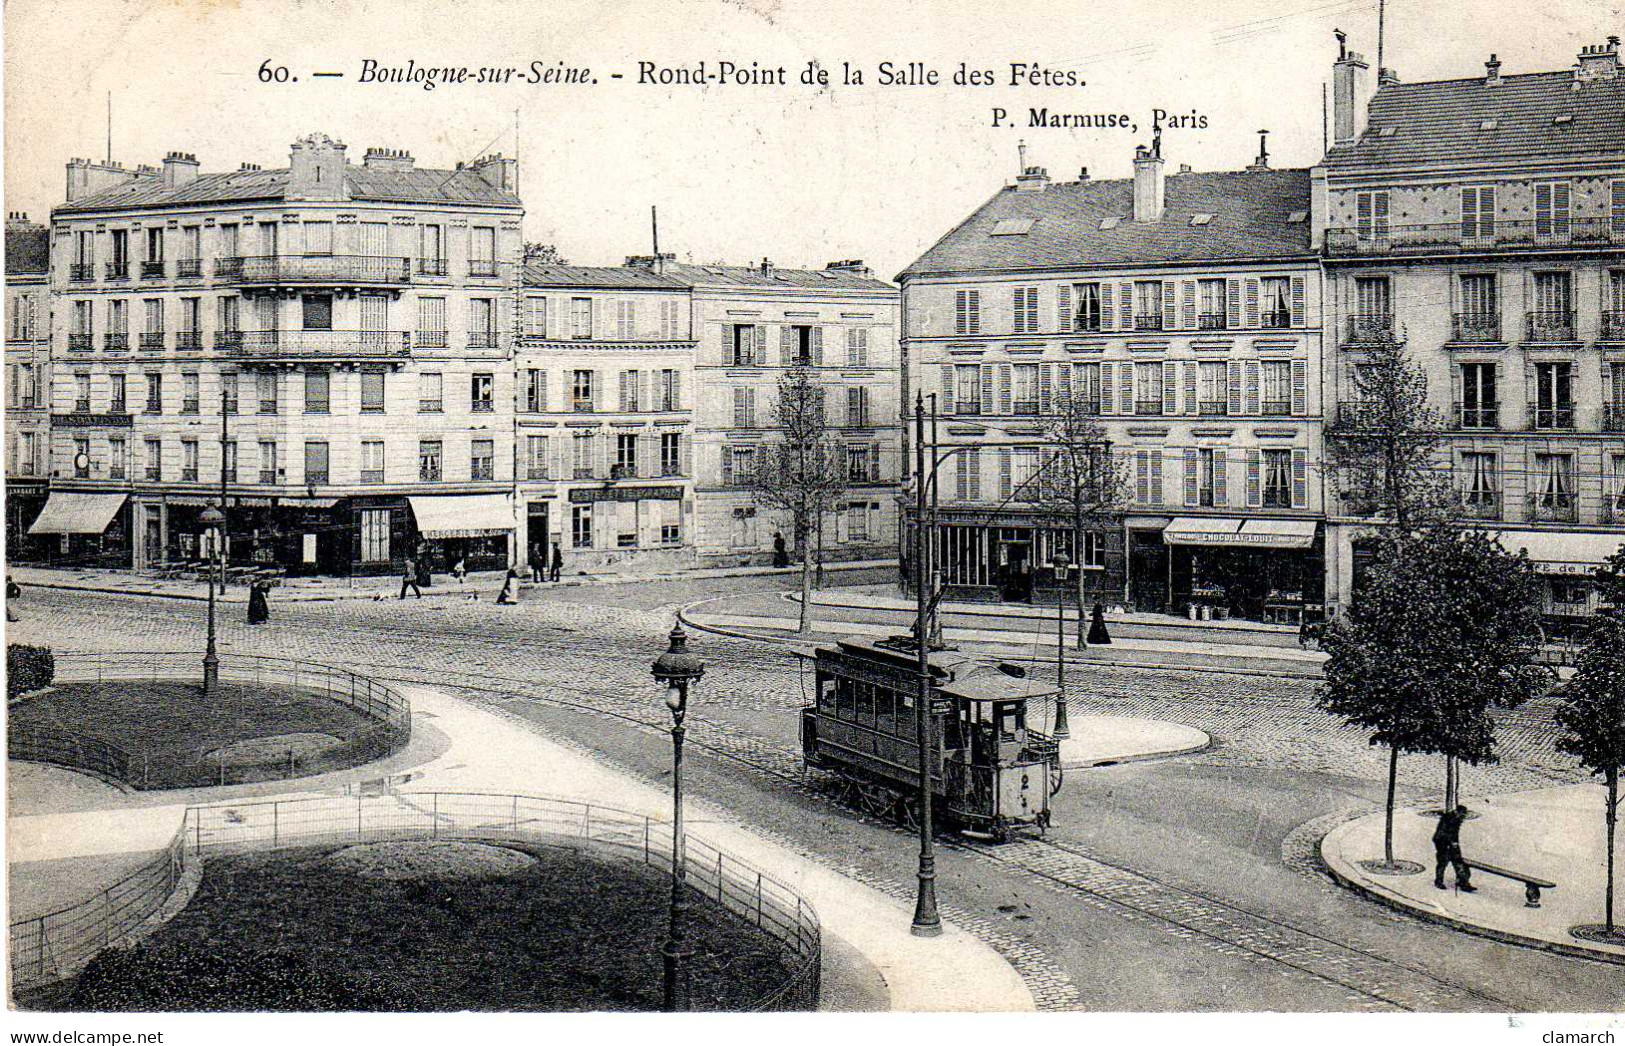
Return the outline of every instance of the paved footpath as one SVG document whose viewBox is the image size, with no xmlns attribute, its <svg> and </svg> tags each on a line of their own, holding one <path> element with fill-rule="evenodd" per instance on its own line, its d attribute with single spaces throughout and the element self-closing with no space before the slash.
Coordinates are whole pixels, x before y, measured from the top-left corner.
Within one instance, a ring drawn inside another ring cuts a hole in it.
<svg viewBox="0 0 1625 1046">
<path fill-rule="evenodd" d="M 1014 1011 L 1034 1009 L 1034 998 L 1014 969 L 991 948 L 951 923 L 937 940 L 916 939 L 909 932 L 912 908 L 845 876 L 822 867 L 754 833 L 710 805 L 694 801 L 687 810 L 693 835 L 787 883 L 812 903 L 829 943 L 826 952 L 827 995 L 851 997 L 847 981 L 862 980 L 871 969 L 885 982 L 884 1008 L 901 1011 Z M 449 744 L 436 760 L 414 769 L 401 801 L 409 803 L 410 791 L 515 792 L 599 803 L 664 819 L 670 812 L 670 795 L 606 767 L 525 727 L 518 719 L 478 708 L 428 687 L 402 687 L 413 706 L 415 719 L 447 737 Z M 103 854 L 161 849 L 179 828 L 185 804 L 12 818 L 8 842 L 8 861 L 26 863 Z M 255 801 L 312 795 L 308 790 L 253 796 Z M 216 802 L 221 790 L 201 790 L 187 799 Z"/>
<path fill-rule="evenodd" d="M 1555 890 L 1542 890 L 1538 907 L 1526 907 L 1524 883 L 1474 869 L 1470 880 L 1477 892 L 1466 893 L 1455 888 L 1453 871 L 1444 873 L 1450 889 L 1438 890 L 1433 883 L 1434 855 L 1430 837 L 1438 821 L 1430 810 L 1414 807 L 1395 810 L 1395 860 L 1410 860 L 1424 867 L 1415 874 L 1375 874 L 1363 862 L 1382 858 L 1385 817 L 1379 812 L 1343 824 L 1324 837 L 1320 855 L 1336 879 L 1363 895 L 1419 917 L 1492 938 L 1625 963 L 1625 944 L 1577 941 L 1569 932 L 1572 926 L 1602 923 L 1605 880 L 1604 789 L 1595 783 L 1463 799 L 1475 816 L 1464 822 L 1462 844 L 1466 857 L 1558 884 Z M 1625 925 L 1625 908 L 1615 915 Z"/>
</svg>

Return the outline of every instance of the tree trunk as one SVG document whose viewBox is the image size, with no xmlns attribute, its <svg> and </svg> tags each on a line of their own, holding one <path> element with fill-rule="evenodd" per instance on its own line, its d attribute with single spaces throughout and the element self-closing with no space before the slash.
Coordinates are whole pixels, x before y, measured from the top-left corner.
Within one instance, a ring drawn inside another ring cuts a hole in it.
<svg viewBox="0 0 1625 1046">
<path fill-rule="evenodd" d="M 1076 572 L 1076 592 L 1078 613 L 1076 647 L 1080 651 L 1087 649 L 1085 616 L 1086 596 L 1086 573 L 1083 568 L 1082 553 L 1084 546 L 1084 530 L 1080 527 L 1075 531 L 1074 550 L 1077 555 Z"/>
<path fill-rule="evenodd" d="M 1447 812 L 1454 809 L 1459 801 L 1459 766 L 1454 756 L 1446 754 L 1445 759 L 1445 791 L 1443 805 L 1443 810 Z"/>
<path fill-rule="evenodd" d="M 1615 844 L 1619 802 L 1619 767 L 1610 767 L 1607 774 L 1606 845 L 1605 925 L 1608 933 L 1612 934 L 1615 927 L 1614 918 Z"/>
<path fill-rule="evenodd" d="M 1384 832 L 1385 862 L 1392 867 L 1394 860 L 1393 835 L 1399 751 L 1396 743 L 1390 746 L 1390 756 L 1388 782 L 1385 811 L 1385 827 Z"/>
<path fill-rule="evenodd" d="M 807 634 L 811 629 L 810 609 L 812 592 L 812 574 L 813 564 L 811 535 L 804 535 L 801 541 L 802 559 L 801 584 L 801 601 L 798 630 L 798 634 Z"/>
</svg>

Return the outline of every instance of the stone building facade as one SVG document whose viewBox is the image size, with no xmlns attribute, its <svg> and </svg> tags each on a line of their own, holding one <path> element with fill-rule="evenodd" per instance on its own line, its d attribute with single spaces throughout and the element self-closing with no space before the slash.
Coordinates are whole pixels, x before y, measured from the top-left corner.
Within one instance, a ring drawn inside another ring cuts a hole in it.
<svg viewBox="0 0 1625 1046">
<path fill-rule="evenodd" d="M 474 566 L 505 566 L 515 553 L 512 343 L 521 241 L 515 163 L 495 156 L 452 170 L 423 170 L 401 149 L 370 149 L 361 163 L 351 163 L 344 145 L 318 134 L 295 141 L 286 168 L 203 174 L 192 155 L 172 152 L 156 169 L 77 161 L 68 164 L 67 202 L 52 212 L 52 373 L 51 499 L 34 530 L 58 534 L 76 555 L 149 569 L 196 561 L 203 553 L 196 516 L 225 494 L 231 563 L 321 574 L 382 573 L 418 553 L 443 570 L 461 558 Z"/>
<path fill-rule="evenodd" d="M 6 292 L 5 387 L 6 527 L 8 556 L 13 560 L 35 560 L 50 556 L 51 542 L 26 533 L 43 506 L 47 495 L 49 470 L 50 308 L 48 229 L 20 213 L 8 214 L 5 235 Z"/>
<path fill-rule="evenodd" d="M 1367 64 L 1358 53 L 1342 53 L 1334 68 L 1333 143 L 1314 180 L 1327 285 L 1327 323 L 1336 362 L 1325 369 L 1325 397 L 1345 410 L 1359 410 L 1362 353 L 1374 338 L 1397 336 L 1427 375 L 1432 405 L 1447 419 L 1448 437 L 1437 466 L 1453 477 L 1465 523 L 1493 530 L 1509 548 L 1526 549 L 1545 578 L 1548 632 L 1565 633 L 1596 608 L 1585 574 L 1625 539 L 1625 123 L 1625 81 L 1615 40 L 1583 49 L 1573 69 L 1506 76 L 1492 54 L 1480 77 L 1408 84 L 1386 71 L 1370 96 Z M 1354 590 L 1375 524 L 1355 503 L 1334 504 L 1328 528 L 1328 583 L 1335 600 L 1346 601 Z"/>
</svg>

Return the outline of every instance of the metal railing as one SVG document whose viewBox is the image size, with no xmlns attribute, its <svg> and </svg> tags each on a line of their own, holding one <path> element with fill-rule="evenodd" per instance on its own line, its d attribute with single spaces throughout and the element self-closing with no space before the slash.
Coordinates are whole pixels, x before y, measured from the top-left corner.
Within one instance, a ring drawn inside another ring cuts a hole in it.
<svg viewBox="0 0 1625 1046">
<path fill-rule="evenodd" d="M 322 797 L 190 808 L 185 821 L 186 845 L 193 856 L 237 853 L 321 843 L 344 844 L 403 839 L 469 839 L 525 842 L 540 846 L 577 846 L 584 841 L 595 854 L 666 870 L 672 863 L 672 830 L 669 822 L 609 807 L 530 795 L 442 792 L 405 792 L 370 796 Z M 686 882 L 693 893 L 732 912 L 773 937 L 791 974 L 782 984 L 752 1002 L 751 1010 L 816 1010 L 820 994 L 821 925 L 810 904 L 787 884 L 689 834 L 685 841 Z"/>
<path fill-rule="evenodd" d="M 104 278 L 109 281 L 123 281 L 129 279 L 130 271 L 129 262 L 107 262 L 104 271 Z"/>
<path fill-rule="evenodd" d="M 392 331 L 322 330 L 262 330 L 236 332 L 237 341 L 227 347 L 239 355 L 281 358 L 383 358 L 409 356 L 411 349 L 409 332 Z"/>
<path fill-rule="evenodd" d="M 8 754 L 12 757 L 98 772 L 139 789 L 215 786 L 302 776 L 359 765 L 395 752 L 410 739 L 411 705 L 392 688 L 345 670 L 302 661 L 246 655 L 220 654 L 220 682 L 259 685 L 274 684 L 321 695 L 367 718 L 368 725 L 349 731 L 336 745 L 313 752 L 288 752 L 285 758 L 233 763 L 217 746 L 134 749 L 69 731 L 8 724 Z M 202 681 L 201 655 L 187 652 L 55 655 L 57 683 L 127 681 L 165 682 Z"/>
<path fill-rule="evenodd" d="M 1500 491 L 1466 491 L 1461 494 L 1461 514 L 1466 518 L 1481 520 L 1499 520 L 1503 519 L 1502 496 Z"/>
<path fill-rule="evenodd" d="M 1575 405 L 1571 402 L 1546 405 L 1531 400 L 1528 404 L 1528 416 L 1531 428 L 1538 430 L 1554 429 L 1559 430 L 1575 429 Z"/>
<path fill-rule="evenodd" d="M 1606 404 L 1602 411 L 1601 427 L 1604 432 L 1625 432 L 1625 403 Z"/>
<path fill-rule="evenodd" d="M 1578 523 L 1578 511 L 1577 500 L 1572 493 L 1534 493 L 1527 495 L 1528 518 L 1533 521 Z"/>
<path fill-rule="evenodd" d="M 1394 327 L 1392 314 L 1387 313 L 1379 314 L 1357 314 L 1347 317 L 1347 340 L 1351 343 L 1363 343 L 1392 339 Z"/>
<path fill-rule="evenodd" d="M 94 264 L 89 262 L 72 262 L 69 267 L 69 279 L 73 282 L 82 282 L 94 280 Z"/>
<path fill-rule="evenodd" d="M 86 899 L 68 907 L 10 924 L 9 953 L 12 990 L 17 993 L 43 987 L 79 974 L 97 953 L 127 937 L 165 905 L 180 883 L 189 858 L 186 850 L 187 822 L 183 819 L 181 828 L 162 851 L 131 874 Z"/>
<path fill-rule="evenodd" d="M 107 351 L 125 351 L 128 347 L 128 334 L 123 332 L 112 332 L 104 335 L 104 346 Z"/>
<path fill-rule="evenodd" d="M 1607 246 L 1625 243 L 1625 228 L 1620 228 L 1608 217 L 1480 222 L 1475 225 L 1460 222 L 1332 228 L 1326 231 L 1325 248 L 1328 255 L 1374 255 L 1447 251 L 1477 252 L 1482 250 Z"/>
<path fill-rule="evenodd" d="M 142 261 L 140 268 L 140 278 L 145 279 L 163 279 L 166 274 L 166 262 L 160 261 Z"/>
<path fill-rule="evenodd" d="M 1625 340 L 1625 310 L 1609 310 L 1601 313 L 1601 338 L 1614 341 Z"/>
<path fill-rule="evenodd" d="M 1201 313 L 1198 317 L 1198 329 L 1203 331 L 1218 330 L 1223 330 L 1227 328 L 1227 313 Z"/>
<path fill-rule="evenodd" d="M 1476 406 L 1468 406 L 1457 403 L 1454 410 L 1457 427 L 1463 429 L 1494 430 L 1499 428 L 1499 409 L 1498 405 Z"/>
<path fill-rule="evenodd" d="M 1469 343 L 1492 343 L 1501 341 L 1501 327 L 1499 314 L 1494 312 L 1466 312 L 1452 314 L 1452 340 L 1456 342 Z"/>
<path fill-rule="evenodd" d="M 202 277 L 202 260 L 198 258 L 177 260 L 177 270 L 176 275 L 178 279 L 194 279 Z"/>
<path fill-rule="evenodd" d="M 1526 340 L 1539 342 L 1572 341 L 1576 339 L 1575 316 L 1573 310 L 1537 310 L 1526 313 Z"/>
<path fill-rule="evenodd" d="M 409 284 L 412 278 L 411 259 L 404 257 L 338 255 L 273 255 L 244 257 L 234 260 L 239 263 L 234 277 L 239 282 L 247 284 L 284 282 L 394 284 Z"/>
</svg>

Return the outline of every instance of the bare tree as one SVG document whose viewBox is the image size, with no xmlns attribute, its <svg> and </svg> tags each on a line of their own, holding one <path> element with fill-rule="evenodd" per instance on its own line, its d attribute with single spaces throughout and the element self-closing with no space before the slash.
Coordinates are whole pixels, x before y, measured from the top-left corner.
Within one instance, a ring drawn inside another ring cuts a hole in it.
<svg viewBox="0 0 1625 1046">
<path fill-rule="evenodd" d="M 801 603 L 798 632 L 809 632 L 813 565 L 813 539 L 825 516 L 837 511 L 847 486 L 843 449 L 834 438 L 825 418 L 825 390 L 813 381 L 813 372 L 803 365 L 787 369 L 778 382 L 778 399 L 772 410 L 774 434 L 760 449 L 750 483 L 757 506 L 789 517 L 801 563 Z"/>
<path fill-rule="evenodd" d="M 525 263 L 530 264 L 563 266 L 569 264 L 568 260 L 562 257 L 557 246 L 553 244 L 533 243 L 524 244 L 524 257 Z"/>
<path fill-rule="evenodd" d="M 1045 417 L 1043 440 L 1039 449 L 1040 469 L 1015 492 L 1015 500 L 1035 501 L 1041 513 L 1064 523 L 1072 534 L 1076 575 L 1076 593 L 1080 614 L 1077 648 L 1085 648 L 1084 610 L 1086 573 L 1083 558 L 1087 534 L 1115 527 L 1126 500 L 1128 477 L 1124 462 L 1112 454 L 1110 442 L 1095 416 L 1096 405 L 1062 394 L 1057 396 L 1054 413 Z"/>
<path fill-rule="evenodd" d="M 1446 421 L 1429 405 L 1426 375 L 1408 356 L 1404 339 L 1381 331 L 1365 349 L 1365 361 L 1356 367 L 1355 398 L 1341 404 L 1336 419 L 1324 430 L 1328 470 L 1341 497 L 1365 514 L 1392 522 L 1403 533 L 1428 521 L 1454 516 L 1460 500 L 1451 487 L 1448 475 L 1437 467 L 1437 451 L 1445 443 Z"/>
</svg>

